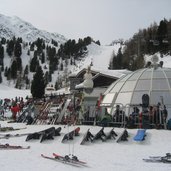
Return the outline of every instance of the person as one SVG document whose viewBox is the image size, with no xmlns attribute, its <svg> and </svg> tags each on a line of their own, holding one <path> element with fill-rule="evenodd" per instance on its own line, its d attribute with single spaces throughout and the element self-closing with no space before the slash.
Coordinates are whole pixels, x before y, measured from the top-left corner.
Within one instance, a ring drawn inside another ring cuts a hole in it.
<svg viewBox="0 0 171 171">
<path fill-rule="evenodd" d="M 154 124 L 154 115 L 155 109 L 154 111 L 153 106 L 149 106 L 149 120 L 150 124 Z"/>
<path fill-rule="evenodd" d="M 112 117 L 108 112 L 106 107 L 105 109 L 105 115 L 101 118 L 100 125 L 106 127 L 104 126 L 108 126 L 109 122 L 112 122 Z"/>
<path fill-rule="evenodd" d="M 17 115 L 17 114 L 19 111 L 19 107 L 16 105 L 11 108 L 12 116 L 13 120 L 16 121 Z"/>
<path fill-rule="evenodd" d="M 164 104 L 164 108 L 162 112 L 162 124 L 165 124 L 167 119 L 168 113 L 168 112 L 165 105 Z"/>
<path fill-rule="evenodd" d="M 135 127 L 135 123 L 137 123 L 139 118 L 138 119 L 139 113 L 139 109 L 136 105 L 133 109 L 133 111 L 130 115 L 128 119 L 128 123 L 126 124 L 128 124 L 130 128 L 134 128 Z"/>
<path fill-rule="evenodd" d="M 124 113 L 120 108 L 120 105 L 116 105 L 116 109 L 113 116 L 113 121 L 116 122 L 122 122 L 124 118 L 123 119 Z"/>
</svg>

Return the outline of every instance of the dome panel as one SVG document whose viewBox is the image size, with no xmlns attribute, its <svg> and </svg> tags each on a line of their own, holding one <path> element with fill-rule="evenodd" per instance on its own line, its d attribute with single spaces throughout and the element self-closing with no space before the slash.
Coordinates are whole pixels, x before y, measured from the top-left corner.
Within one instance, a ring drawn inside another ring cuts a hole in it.
<svg viewBox="0 0 171 171">
<path fill-rule="evenodd" d="M 152 90 L 168 90 L 169 89 L 167 80 L 165 79 L 155 79 L 153 80 L 152 81 Z"/>
<path fill-rule="evenodd" d="M 142 73 L 140 72 L 134 72 L 136 73 L 132 75 L 128 80 L 137 80 L 140 76 Z"/>
<path fill-rule="evenodd" d="M 141 90 L 149 90 L 151 85 L 151 80 L 138 80 L 137 84 L 135 88 L 136 91 Z"/>
<path fill-rule="evenodd" d="M 123 105 L 130 104 L 130 101 L 132 96 L 132 92 L 128 92 L 124 93 L 119 93 L 115 102 L 117 104 L 122 104 Z"/>
<path fill-rule="evenodd" d="M 165 71 L 166 76 L 167 78 L 171 78 L 171 71 Z"/>
<path fill-rule="evenodd" d="M 133 92 L 132 100 L 131 100 L 130 104 L 142 104 L 142 98 L 143 94 L 147 94 L 150 92 L 148 91 L 139 91 L 137 92 Z"/>
<path fill-rule="evenodd" d="M 132 73 L 130 74 L 126 75 L 122 78 L 118 80 L 120 80 L 121 83 L 121 81 L 125 81 L 131 77 Z"/>
<path fill-rule="evenodd" d="M 161 71 L 157 71 L 153 72 L 153 76 L 154 80 L 156 78 L 166 78 L 163 72 Z"/>
<path fill-rule="evenodd" d="M 111 90 L 112 94 L 114 92 L 118 92 L 121 88 L 123 86 L 124 82 L 118 82 Z"/>
<path fill-rule="evenodd" d="M 161 102 L 161 96 L 163 98 L 164 104 L 169 106 L 171 101 L 171 96 L 169 91 L 152 91 L 150 97 L 150 103 L 151 105 L 155 105 L 159 102 Z"/>
<path fill-rule="evenodd" d="M 140 77 L 139 79 L 151 79 L 151 76 L 152 72 L 150 71 L 147 71 L 143 72 L 143 73 Z"/>
<path fill-rule="evenodd" d="M 133 91 L 135 87 L 136 81 L 126 81 L 124 85 L 121 90 L 121 92 L 124 92 Z"/>
</svg>

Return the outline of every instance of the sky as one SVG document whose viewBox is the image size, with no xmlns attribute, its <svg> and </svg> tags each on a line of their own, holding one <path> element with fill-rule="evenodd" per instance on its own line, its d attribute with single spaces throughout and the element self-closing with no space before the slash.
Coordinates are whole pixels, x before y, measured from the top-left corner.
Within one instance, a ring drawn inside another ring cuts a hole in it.
<svg viewBox="0 0 171 171">
<path fill-rule="evenodd" d="M 167 20 L 171 19 L 171 9 L 170 11 L 171 1 L 169 0 L 0 0 L 0 13 L 4 15 L 11 16 L 17 16 L 26 21 L 30 23 L 39 29 L 44 30 L 51 32 L 55 32 L 64 35 L 68 39 L 76 39 L 83 38 L 88 36 L 92 37 L 95 41 L 100 40 L 101 44 L 110 44 L 114 40 L 122 38 L 122 39 L 126 40 L 132 37 L 139 29 L 143 29 L 149 27 L 152 23 L 157 22 L 158 25 L 162 19 L 166 18 Z"/>
</svg>

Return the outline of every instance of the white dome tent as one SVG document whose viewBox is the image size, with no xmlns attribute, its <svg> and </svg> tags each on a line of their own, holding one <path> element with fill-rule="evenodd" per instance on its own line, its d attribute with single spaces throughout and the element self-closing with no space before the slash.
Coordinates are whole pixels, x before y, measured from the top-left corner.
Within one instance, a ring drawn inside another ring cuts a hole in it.
<svg viewBox="0 0 171 171">
<path fill-rule="evenodd" d="M 142 97 L 145 93 L 149 95 L 149 105 L 153 106 L 158 104 L 158 102 L 162 103 L 162 100 L 168 111 L 168 119 L 170 118 L 169 114 L 171 113 L 171 68 L 164 68 L 156 62 L 158 62 L 158 61 L 156 57 L 157 56 L 153 57 L 153 64 L 151 65 L 147 68 L 140 69 L 133 72 L 122 77 L 115 82 L 111 84 L 109 88 L 105 91 L 103 100 L 101 105 L 106 107 L 115 108 L 116 104 L 120 104 L 125 107 L 126 107 L 127 110 L 125 111 L 128 116 L 131 112 L 132 108 L 129 106 L 133 106 L 142 104 Z"/>
</svg>

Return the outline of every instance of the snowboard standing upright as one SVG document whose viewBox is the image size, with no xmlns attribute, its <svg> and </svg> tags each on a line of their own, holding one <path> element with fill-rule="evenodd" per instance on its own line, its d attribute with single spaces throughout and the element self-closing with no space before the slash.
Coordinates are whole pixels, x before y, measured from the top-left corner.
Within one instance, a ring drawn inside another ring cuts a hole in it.
<svg viewBox="0 0 171 171">
<path fill-rule="evenodd" d="M 77 128 L 70 132 L 64 135 L 63 140 L 62 138 L 62 143 L 68 140 L 73 140 L 74 138 L 74 136 L 78 136 L 79 135 L 80 127 L 77 127 Z"/>
<path fill-rule="evenodd" d="M 92 142 L 93 141 L 93 137 L 94 137 L 91 133 L 89 128 L 84 135 L 82 140 L 80 144 L 80 145 L 84 145 L 86 143 L 84 142 L 91 141 Z"/>
<path fill-rule="evenodd" d="M 133 139 L 135 140 L 133 141 L 141 141 L 145 140 L 146 132 L 146 130 L 144 129 L 138 129 L 137 133 L 136 134 Z"/>
<path fill-rule="evenodd" d="M 116 141 L 118 143 L 121 141 L 127 141 L 128 133 L 126 129 L 124 129 L 124 130 Z"/>
<path fill-rule="evenodd" d="M 93 142 L 98 139 L 102 139 L 100 140 L 105 141 L 106 135 L 104 132 L 104 128 L 103 126 L 100 130 L 100 131 L 97 132 L 93 138 L 92 141 Z"/>
</svg>

